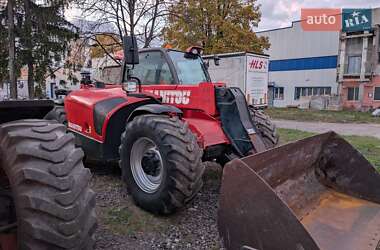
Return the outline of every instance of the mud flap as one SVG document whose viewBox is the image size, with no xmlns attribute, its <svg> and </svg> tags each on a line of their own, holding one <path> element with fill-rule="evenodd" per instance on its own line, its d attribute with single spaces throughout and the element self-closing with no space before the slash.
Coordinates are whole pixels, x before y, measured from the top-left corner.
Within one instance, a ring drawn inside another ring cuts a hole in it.
<svg viewBox="0 0 380 250">
<path fill-rule="evenodd" d="M 342 138 L 333 132 L 329 132 L 284 145 L 258 154 L 231 161 L 224 169 L 218 215 L 218 229 L 227 249 L 258 249 L 305 250 L 324 249 L 328 250 L 343 249 L 347 250 L 366 249 L 375 249 L 380 235 L 380 176 L 375 169 L 361 154 Z"/>
</svg>

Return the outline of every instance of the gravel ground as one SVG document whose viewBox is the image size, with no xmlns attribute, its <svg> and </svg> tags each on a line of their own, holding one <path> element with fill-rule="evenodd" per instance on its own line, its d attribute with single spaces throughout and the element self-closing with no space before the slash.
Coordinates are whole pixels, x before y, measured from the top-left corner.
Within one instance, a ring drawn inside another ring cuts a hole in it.
<svg viewBox="0 0 380 250">
<path fill-rule="evenodd" d="M 96 234 L 96 249 L 221 249 L 221 246 L 216 223 L 218 194 L 220 186 L 221 172 L 220 166 L 209 163 L 204 176 L 204 185 L 202 189 L 192 202 L 184 209 L 173 215 L 166 217 L 157 217 L 145 212 L 134 205 L 123 184 L 120 180 L 120 172 L 117 166 L 109 167 L 106 173 L 101 167 L 89 166 L 93 173 L 92 187 L 97 194 L 97 212 L 99 220 L 99 225 Z"/>
</svg>

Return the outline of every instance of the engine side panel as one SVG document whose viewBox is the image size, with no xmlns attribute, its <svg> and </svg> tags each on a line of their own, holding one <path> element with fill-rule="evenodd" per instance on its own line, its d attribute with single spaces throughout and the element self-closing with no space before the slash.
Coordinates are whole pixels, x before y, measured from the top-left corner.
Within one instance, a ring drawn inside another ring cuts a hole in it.
<svg viewBox="0 0 380 250">
<path fill-rule="evenodd" d="M 143 105 L 148 98 L 127 97 L 126 93 L 120 87 L 106 88 L 84 88 L 69 94 L 65 99 L 65 110 L 67 115 L 68 125 L 68 129 L 90 139 L 94 140 L 100 143 L 104 142 L 106 138 L 106 129 L 109 121 L 112 115 L 119 110 L 127 106 L 134 104 Z"/>
<path fill-rule="evenodd" d="M 94 106 L 93 116 L 94 122 L 94 127 L 97 134 L 102 135 L 102 129 L 108 113 L 112 110 L 117 106 L 125 102 L 126 100 L 125 98 L 119 97 L 115 97 L 113 98 L 107 99 L 96 103 Z"/>
</svg>

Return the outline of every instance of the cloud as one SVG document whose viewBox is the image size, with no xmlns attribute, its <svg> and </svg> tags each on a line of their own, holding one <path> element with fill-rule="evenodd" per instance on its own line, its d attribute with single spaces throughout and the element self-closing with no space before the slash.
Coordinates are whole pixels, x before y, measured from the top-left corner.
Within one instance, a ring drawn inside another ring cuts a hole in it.
<svg viewBox="0 0 380 250">
<path fill-rule="evenodd" d="M 293 21 L 300 19 L 301 8 L 371 8 L 380 7 L 379 0 L 368 0 L 364 2 L 363 0 L 321 0 L 317 1 L 313 0 L 258 0 L 258 4 L 261 4 L 262 17 L 258 27 L 256 30 L 264 30 L 285 27 L 290 26 Z"/>
</svg>

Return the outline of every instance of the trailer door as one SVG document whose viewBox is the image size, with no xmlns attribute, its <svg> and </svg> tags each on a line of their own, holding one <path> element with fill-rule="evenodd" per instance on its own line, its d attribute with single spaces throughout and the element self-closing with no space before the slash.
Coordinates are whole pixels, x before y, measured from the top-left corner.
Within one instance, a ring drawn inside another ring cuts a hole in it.
<svg viewBox="0 0 380 250">
<path fill-rule="evenodd" d="M 268 95 L 267 97 L 268 89 L 268 71 L 269 61 L 268 57 L 259 56 L 251 55 L 247 55 L 246 74 L 246 90 L 245 92 L 248 104 L 259 107 L 263 107 L 268 105 Z"/>
</svg>

